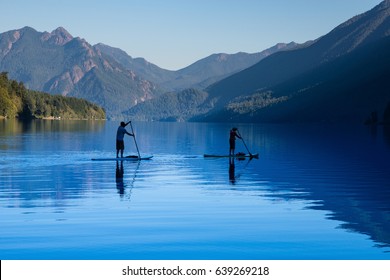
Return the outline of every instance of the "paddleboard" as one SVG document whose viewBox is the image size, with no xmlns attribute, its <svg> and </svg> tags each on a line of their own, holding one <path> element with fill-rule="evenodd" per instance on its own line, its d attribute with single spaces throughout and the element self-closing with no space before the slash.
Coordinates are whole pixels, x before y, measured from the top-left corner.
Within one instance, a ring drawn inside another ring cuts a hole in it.
<svg viewBox="0 0 390 280">
<path fill-rule="evenodd" d="M 116 158 L 92 158 L 93 161 L 131 161 L 144 160 L 148 160 L 154 157 L 152 156 L 144 156 L 140 158 L 137 156 L 127 156 L 129 157 L 125 157 L 121 158 L 122 157 Z"/>
<path fill-rule="evenodd" d="M 252 158 L 258 158 L 259 156 L 259 154 L 257 153 L 255 154 L 244 154 L 228 155 L 216 155 L 208 154 L 204 154 L 204 157 L 211 158 L 224 158 L 228 157 L 241 158 L 247 158 L 245 157 Z"/>
</svg>

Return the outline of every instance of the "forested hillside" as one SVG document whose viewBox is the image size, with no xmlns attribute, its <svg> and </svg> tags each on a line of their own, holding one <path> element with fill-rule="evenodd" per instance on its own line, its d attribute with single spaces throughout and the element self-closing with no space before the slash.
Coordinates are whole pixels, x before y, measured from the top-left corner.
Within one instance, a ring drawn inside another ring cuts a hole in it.
<svg viewBox="0 0 390 280">
<path fill-rule="evenodd" d="M 0 75 L 0 118 L 18 118 L 23 119 L 46 118 L 77 119 L 105 119 L 106 117 L 104 110 L 98 106 L 82 99 L 71 97 L 64 97 L 60 95 L 52 95 L 41 92 L 29 90 L 21 83 L 14 80 L 9 80 L 6 72 L 2 72 Z"/>
<path fill-rule="evenodd" d="M 252 94 L 235 98 L 222 110 L 206 115 L 207 121 L 224 121 L 228 120 L 238 122 L 258 121 L 263 122 L 351 122 L 359 123 L 366 122 L 380 122 L 389 123 L 388 113 L 390 108 L 390 85 L 389 81 L 390 71 L 390 37 L 387 37 L 357 49 L 328 63 L 325 63 L 311 71 L 273 87 L 258 91 Z"/>
<path fill-rule="evenodd" d="M 166 93 L 159 97 L 147 101 L 132 108 L 124 113 L 130 118 L 145 121 L 185 121 L 195 114 L 207 112 L 209 108 L 203 106 L 204 101 L 209 96 L 206 92 L 196 89 L 187 89 L 177 93 L 175 92 Z"/>
</svg>

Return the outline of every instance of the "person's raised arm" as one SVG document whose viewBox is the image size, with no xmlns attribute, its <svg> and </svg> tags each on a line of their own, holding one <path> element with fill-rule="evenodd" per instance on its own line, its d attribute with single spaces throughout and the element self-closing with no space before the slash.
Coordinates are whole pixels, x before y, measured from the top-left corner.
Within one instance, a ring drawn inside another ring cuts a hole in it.
<svg viewBox="0 0 390 280">
<path fill-rule="evenodd" d="M 134 138 L 134 134 L 130 133 L 126 131 L 126 134 L 130 135 L 128 136 L 133 136 Z"/>
</svg>

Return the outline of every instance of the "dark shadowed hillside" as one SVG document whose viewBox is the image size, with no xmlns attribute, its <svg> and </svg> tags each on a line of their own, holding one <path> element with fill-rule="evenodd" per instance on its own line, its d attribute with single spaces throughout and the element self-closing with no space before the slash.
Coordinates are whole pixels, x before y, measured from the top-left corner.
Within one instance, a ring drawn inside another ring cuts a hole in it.
<svg viewBox="0 0 390 280">
<path fill-rule="evenodd" d="M 260 90 L 272 87 L 283 82 L 294 78 L 323 64 L 348 53 L 359 47 L 363 46 L 384 37 L 390 35 L 390 1 L 384 1 L 379 5 L 367 12 L 351 19 L 340 25 L 326 35 L 320 38 L 308 47 L 284 52 L 279 52 L 264 59 L 257 64 L 247 69 L 229 77 L 211 86 L 207 90 L 210 95 L 210 100 L 216 100 L 215 107 L 216 110 L 220 109 L 228 103 L 232 99 L 242 95 L 248 95 Z"/>
<path fill-rule="evenodd" d="M 360 119 L 363 113 L 372 110 L 382 110 L 387 97 L 385 79 L 380 78 L 387 75 L 387 69 L 382 62 L 386 61 L 386 39 L 390 33 L 390 1 L 384 1 L 373 9 L 361 15 L 355 17 L 340 25 L 325 36 L 321 37 L 308 47 L 294 50 L 277 53 L 268 57 L 251 67 L 227 78 L 211 86 L 207 90 L 209 96 L 206 103 L 214 107 L 209 113 L 194 119 L 210 121 L 232 119 L 250 121 L 291 121 L 295 120 L 306 121 L 333 119 Z M 332 117 L 319 114 L 329 109 L 337 109 L 336 116 Z M 370 57 L 369 48 L 376 51 L 382 50 L 382 57 Z M 381 98 L 369 96 L 379 94 Z M 344 111 L 344 117 L 340 116 L 340 111 Z M 359 50 L 358 55 L 352 53 Z"/>
<path fill-rule="evenodd" d="M 370 116 L 372 112 L 377 112 L 379 119 L 383 120 L 383 114 L 390 99 L 390 36 L 357 49 L 346 55 L 322 65 L 295 78 L 268 89 L 244 97 L 242 96 L 231 101 L 223 110 L 207 116 L 206 120 L 219 121 L 226 121 L 285 122 L 319 121 L 332 122 L 343 122 L 350 121 L 362 123 Z"/>
</svg>

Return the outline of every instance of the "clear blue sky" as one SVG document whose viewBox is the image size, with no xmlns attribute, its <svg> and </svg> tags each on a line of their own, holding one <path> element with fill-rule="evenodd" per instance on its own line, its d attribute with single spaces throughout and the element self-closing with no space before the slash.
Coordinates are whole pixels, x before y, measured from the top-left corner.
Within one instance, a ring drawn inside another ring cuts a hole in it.
<svg viewBox="0 0 390 280">
<path fill-rule="evenodd" d="M 133 57 L 141 57 L 165 69 L 176 70 L 187 66 L 200 59 L 215 53 L 259 52 L 280 42 L 295 42 L 300 43 L 317 38 L 327 33 L 341 23 L 358 14 L 365 12 L 381 2 L 380 0 L 190 0 L 52 0 L 0 0 L 1 13 L 0 22 L 0 33 L 29 26 L 41 32 L 50 31 L 62 26 L 74 36 L 83 38 L 91 44 L 102 43 L 122 49 Z"/>
</svg>

